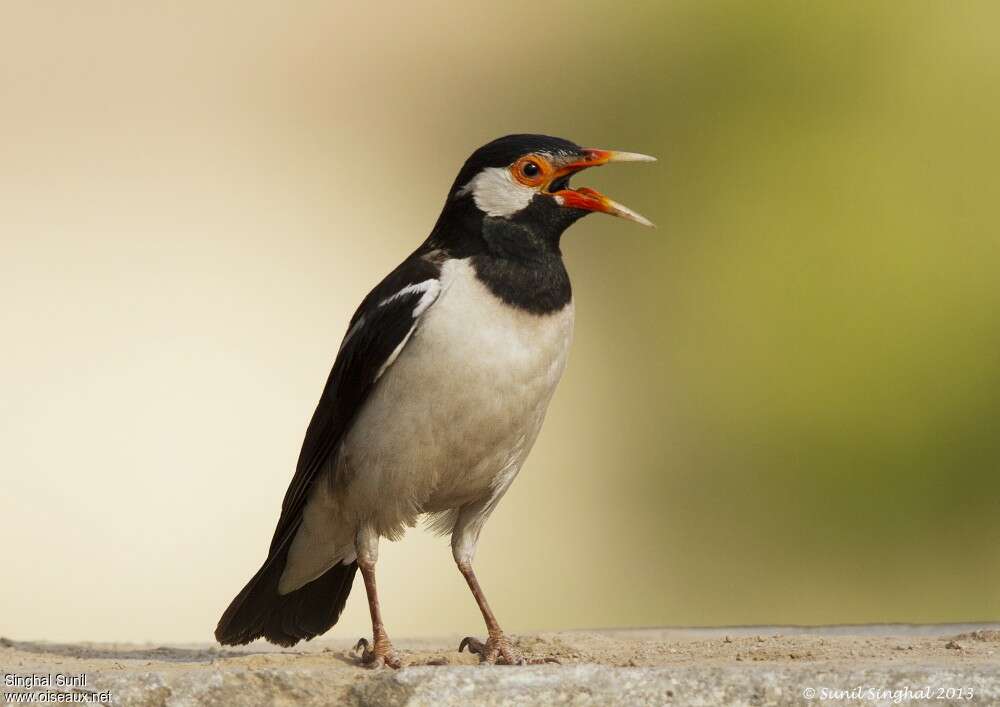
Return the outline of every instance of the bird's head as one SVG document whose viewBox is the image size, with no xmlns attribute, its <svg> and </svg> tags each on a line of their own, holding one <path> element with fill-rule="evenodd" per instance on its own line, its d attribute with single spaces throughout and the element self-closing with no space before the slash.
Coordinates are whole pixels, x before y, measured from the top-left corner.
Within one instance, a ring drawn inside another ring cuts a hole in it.
<svg viewBox="0 0 1000 707">
<path fill-rule="evenodd" d="M 459 173 L 451 190 L 442 217 L 450 220 L 507 221 L 512 225 L 541 233 L 556 240 L 568 226 L 589 213 L 600 212 L 624 218 L 648 226 L 653 225 L 648 219 L 593 189 L 584 187 L 570 188 L 571 177 L 583 169 L 615 162 L 648 162 L 656 159 L 642 154 L 581 147 L 569 140 L 541 135 L 517 134 L 497 139 L 476 150 L 468 159 Z"/>
</svg>

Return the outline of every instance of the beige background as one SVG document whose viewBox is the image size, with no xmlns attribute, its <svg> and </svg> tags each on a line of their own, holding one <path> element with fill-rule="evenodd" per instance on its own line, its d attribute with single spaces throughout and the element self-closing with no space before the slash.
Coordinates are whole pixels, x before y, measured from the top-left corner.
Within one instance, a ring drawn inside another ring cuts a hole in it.
<svg viewBox="0 0 1000 707">
<path fill-rule="evenodd" d="M 1000 618 L 1000 434 L 998 194 L 1000 52 L 993 3 L 589 3 L 437 4 L 227 3 L 32 2 L 0 8 L 0 479 L 3 487 L 0 634 L 23 639 L 206 641 L 221 611 L 262 560 L 307 423 L 352 310 L 372 285 L 426 236 L 456 171 L 471 149 L 505 132 L 546 131 L 592 146 L 649 152 L 662 158 L 657 166 L 611 167 L 583 178 L 658 222 L 657 232 L 595 215 L 575 227 L 563 241 L 578 300 L 577 338 L 570 365 L 534 454 L 486 530 L 479 551 L 479 576 L 509 630 L 664 624 L 978 620 Z M 395 635 L 481 632 L 480 619 L 443 541 L 417 531 L 384 548 L 380 571 L 386 619 Z M 361 636 L 370 630 L 358 587 L 336 635 Z"/>
</svg>

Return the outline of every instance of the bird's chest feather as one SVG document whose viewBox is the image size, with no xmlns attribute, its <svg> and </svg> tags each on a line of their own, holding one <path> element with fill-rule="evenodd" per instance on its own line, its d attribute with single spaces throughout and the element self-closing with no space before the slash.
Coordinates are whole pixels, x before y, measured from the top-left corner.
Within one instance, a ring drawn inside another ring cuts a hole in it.
<svg viewBox="0 0 1000 707">
<path fill-rule="evenodd" d="M 571 302 L 558 312 L 541 315 L 531 313 L 504 303 L 476 278 L 470 266 L 459 260 L 442 274 L 443 292 L 440 300 L 421 322 L 415 334 L 409 364 L 421 375 L 440 379 L 439 383 L 456 388 L 449 398 L 460 405 L 502 398 L 515 406 L 519 403 L 531 404 L 535 394 L 544 392 L 558 381 L 571 342 L 573 323 L 573 306 Z"/>
<path fill-rule="evenodd" d="M 505 304 L 480 282 L 468 261 L 448 261 L 442 270 L 440 298 L 424 316 L 396 362 L 386 371 L 346 439 L 342 455 L 355 485 L 379 484 L 382 489 L 411 498 L 423 512 L 462 504 L 482 495 L 516 473 L 537 436 L 547 406 L 565 366 L 573 330 L 573 303 L 556 312 L 539 316 Z"/>
</svg>

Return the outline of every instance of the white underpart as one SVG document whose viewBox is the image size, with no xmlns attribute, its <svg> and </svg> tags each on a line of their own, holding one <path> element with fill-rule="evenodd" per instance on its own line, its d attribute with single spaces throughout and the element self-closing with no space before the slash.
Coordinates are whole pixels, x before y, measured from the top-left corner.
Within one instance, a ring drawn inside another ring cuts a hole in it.
<svg viewBox="0 0 1000 707">
<path fill-rule="evenodd" d="M 375 381 L 379 380 L 387 369 L 394 363 L 408 342 L 416 327 L 415 322 L 398 346 L 393 351 L 386 360 L 380 367 L 375 376 Z"/>
<path fill-rule="evenodd" d="M 338 562 L 354 561 L 359 529 L 366 528 L 383 537 L 396 538 L 424 512 L 451 512 L 453 555 L 461 561 L 471 561 L 481 527 L 516 476 L 538 435 L 548 404 L 564 369 L 572 336 L 573 303 L 556 313 L 539 316 L 505 305 L 478 280 L 468 260 L 450 260 L 443 264 L 438 298 L 429 304 L 392 366 L 387 368 L 341 443 L 335 462 L 323 471 L 310 494 L 299 531 L 292 543 L 278 590 L 285 594 L 316 578 Z"/>
<path fill-rule="evenodd" d="M 488 215 L 496 217 L 509 217 L 525 208 L 537 192 L 534 188 L 523 185 L 516 181 L 507 167 L 488 167 L 483 170 L 458 191 L 458 196 L 471 193 L 476 206 Z"/>
</svg>

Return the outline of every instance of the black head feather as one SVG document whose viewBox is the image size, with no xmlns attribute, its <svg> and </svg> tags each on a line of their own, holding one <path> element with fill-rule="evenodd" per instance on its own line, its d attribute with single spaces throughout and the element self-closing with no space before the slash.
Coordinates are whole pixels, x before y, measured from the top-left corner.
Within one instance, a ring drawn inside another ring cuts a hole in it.
<svg viewBox="0 0 1000 707">
<path fill-rule="evenodd" d="M 428 256 L 460 258 L 471 257 L 478 276 L 495 294 L 509 304 L 539 314 L 561 310 L 571 299 L 571 286 L 561 256 L 559 242 L 564 229 L 589 212 L 559 207 L 551 197 L 538 195 L 520 212 L 509 218 L 488 216 L 477 208 L 471 196 L 460 195 L 461 190 L 482 170 L 492 167 L 506 167 L 528 153 L 543 153 L 555 156 L 578 156 L 583 148 L 569 140 L 537 134 L 514 134 L 499 138 L 479 148 L 466 160 L 450 191 L 443 210 L 430 236 L 416 253 Z"/>
<path fill-rule="evenodd" d="M 571 155 L 579 152 L 582 148 L 574 142 L 561 138 L 537 134 L 512 134 L 497 139 L 477 149 L 466 161 L 459 173 L 451 190 L 451 195 L 460 189 L 481 171 L 489 167 L 503 167 L 513 163 L 522 156 L 529 153 L 544 153 L 556 155 L 562 154 Z"/>
</svg>

